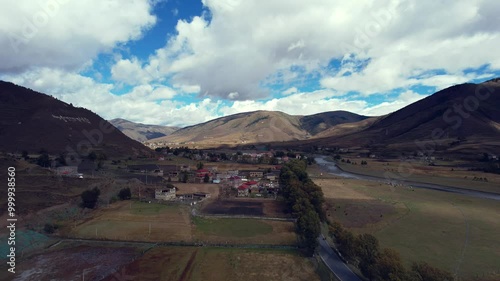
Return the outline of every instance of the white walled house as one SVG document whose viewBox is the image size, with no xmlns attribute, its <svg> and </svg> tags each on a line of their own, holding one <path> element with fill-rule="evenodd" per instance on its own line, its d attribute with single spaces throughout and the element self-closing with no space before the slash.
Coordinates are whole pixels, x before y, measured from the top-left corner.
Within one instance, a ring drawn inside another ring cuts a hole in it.
<svg viewBox="0 0 500 281">
<path fill-rule="evenodd" d="M 163 189 L 159 189 L 155 190 L 155 199 L 167 201 L 174 200 L 176 197 L 176 189 L 174 188 L 165 188 Z"/>
</svg>

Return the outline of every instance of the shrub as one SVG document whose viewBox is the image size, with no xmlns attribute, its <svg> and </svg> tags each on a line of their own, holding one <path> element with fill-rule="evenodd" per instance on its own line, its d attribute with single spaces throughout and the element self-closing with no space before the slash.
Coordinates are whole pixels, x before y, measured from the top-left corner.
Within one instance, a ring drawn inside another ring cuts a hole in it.
<svg viewBox="0 0 500 281">
<path fill-rule="evenodd" d="M 81 194 L 82 203 L 82 207 L 85 208 L 94 209 L 96 205 L 100 194 L 100 190 L 96 187 L 94 189 L 85 191 Z"/>
<path fill-rule="evenodd" d="M 119 196 L 120 200 L 130 200 L 131 198 L 131 192 L 130 188 L 126 187 L 128 188 L 125 188 L 121 189 L 119 193 L 118 194 L 118 198 Z"/>
</svg>

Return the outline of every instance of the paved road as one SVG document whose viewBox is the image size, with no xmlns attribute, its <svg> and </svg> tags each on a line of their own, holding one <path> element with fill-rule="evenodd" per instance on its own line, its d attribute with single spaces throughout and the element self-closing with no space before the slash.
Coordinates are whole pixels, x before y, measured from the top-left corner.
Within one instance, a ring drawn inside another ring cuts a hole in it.
<svg viewBox="0 0 500 281">
<path fill-rule="evenodd" d="M 410 186 L 417 188 L 421 188 L 434 190 L 443 192 L 447 192 L 460 194 L 472 197 L 495 200 L 500 201 L 500 194 L 493 193 L 489 192 L 477 191 L 470 189 L 459 188 L 455 187 L 445 186 L 434 184 L 417 182 L 406 180 L 398 180 L 398 183 L 403 183 Z M 375 181 L 382 182 L 386 183 L 388 180 L 383 177 L 379 177 L 364 175 L 348 172 L 342 170 L 333 162 L 328 161 L 323 157 L 316 157 L 315 159 L 318 164 L 326 169 L 328 173 L 342 177 Z"/>
<path fill-rule="evenodd" d="M 320 245 L 319 253 L 322 259 L 329 268 L 336 276 L 336 277 L 342 281 L 362 281 L 358 276 L 353 273 L 350 269 L 331 248 L 328 244 L 323 238 L 323 234 L 318 240 Z"/>
</svg>

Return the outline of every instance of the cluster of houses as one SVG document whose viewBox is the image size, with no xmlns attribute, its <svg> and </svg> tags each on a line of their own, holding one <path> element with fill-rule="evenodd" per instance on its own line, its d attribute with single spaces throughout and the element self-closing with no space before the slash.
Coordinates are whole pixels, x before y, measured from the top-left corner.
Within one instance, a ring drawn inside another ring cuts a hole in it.
<svg viewBox="0 0 500 281">
<path fill-rule="evenodd" d="M 251 195 L 258 197 L 265 195 L 272 194 L 277 194 L 279 187 L 278 180 L 280 171 L 280 167 L 276 166 L 274 170 L 251 170 L 245 171 L 245 170 L 238 172 L 238 175 L 234 175 L 230 177 L 225 180 L 225 186 L 237 190 L 237 197 L 247 197 Z"/>
<path fill-rule="evenodd" d="M 191 151 L 180 151 L 176 153 L 177 156 L 182 157 L 186 157 L 192 160 L 199 161 L 206 161 L 217 162 L 221 161 L 228 160 L 236 162 L 257 163 L 270 163 L 271 158 L 278 164 L 282 164 L 287 162 L 293 159 L 301 159 L 302 157 L 306 157 L 298 153 L 290 153 L 286 155 L 280 156 L 273 151 L 264 151 L 252 150 L 254 151 L 237 152 L 233 152 L 223 153 L 207 151 L 201 151 L 194 153 Z M 167 159 L 170 154 L 170 156 L 174 155 L 173 152 L 163 152 L 164 156 L 160 156 L 157 161 L 166 161 L 166 157 Z M 157 148 L 156 145 L 149 143 L 145 143 L 152 148 Z M 224 154 L 224 157 L 221 155 Z"/>
<path fill-rule="evenodd" d="M 173 187 L 163 187 L 165 188 L 156 189 L 155 192 L 155 199 L 160 200 L 166 201 L 179 200 L 200 200 L 206 198 L 210 198 L 210 194 L 208 193 L 203 192 L 199 192 L 183 194 L 177 194 L 177 188 Z"/>
<path fill-rule="evenodd" d="M 135 173 L 146 174 L 164 179 L 170 179 L 170 181 L 184 181 L 192 183 L 202 183 L 207 182 L 220 184 L 224 187 L 237 191 L 237 196 L 242 197 L 253 195 L 257 196 L 261 196 L 269 194 L 276 194 L 279 188 L 278 181 L 281 166 L 277 165 L 270 169 L 244 170 L 229 170 L 219 171 L 218 166 L 212 166 L 205 168 L 193 170 L 187 165 L 167 165 L 145 164 L 143 165 L 133 165 L 127 166 L 130 172 Z M 186 199 L 197 199 L 209 197 L 210 195 L 205 193 L 193 194 L 186 194 L 178 195 L 175 188 L 165 188 L 155 190 L 155 199 L 163 200 Z"/>
</svg>

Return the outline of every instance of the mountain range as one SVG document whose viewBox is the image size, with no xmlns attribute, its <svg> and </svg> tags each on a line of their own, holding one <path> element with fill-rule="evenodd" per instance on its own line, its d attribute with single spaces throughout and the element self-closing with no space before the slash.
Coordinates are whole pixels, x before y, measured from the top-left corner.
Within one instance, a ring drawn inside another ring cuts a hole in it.
<svg viewBox="0 0 500 281">
<path fill-rule="evenodd" d="M 168 136 L 154 139 L 147 141 L 147 143 L 156 142 L 181 143 L 209 146 L 226 145 L 235 145 L 251 143 L 283 142 L 297 140 L 303 140 L 311 138 L 323 131 L 338 125 L 357 122 L 367 119 L 368 117 L 344 111 L 338 111 L 326 112 L 307 116 L 291 115 L 282 112 L 274 111 L 255 111 L 236 114 L 219 118 L 200 124 L 183 128 L 176 131 Z"/>
<path fill-rule="evenodd" d="M 54 155 L 62 153 L 85 156 L 90 151 L 102 151 L 109 156 L 135 156 L 152 153 L 150 149 L 138 142 L 129 138 L 101 117 L 87 109 L 75 107 L 50 96 L 8 82 L 0 81 L 0 149 L 5 152 L 15 152 L 20 153 L 24 151 L 31 153 L 36 153 L 42 150 Z"/>
<path fill-rule="evenodd" d="M 432 154 L 437 151 L 460 154 L 486 152 L 498 155 L 500 151 L 500 79 L 494 79 L 478 84 L 466 83 L 447 88 L 385 116 L 365 120 L 347 125 L 358 128 L 354 131 L 331 134 L 339 128 L 335 126 L 319 134 L 316 139 L 287 143 L 291 147 L 326 146 L 363 147 L 376 151 L 394 152 L 409 151 L 419 151 L 425 154 Z"/>
<path fill-rule="evenodd" d="M 47 150 L 52 153 L 60 153 L 90 144 L 92 150 L 104 150 L 111 155 L 137 155 L 151 153 L 149 149 L 137 141 L 142 141 L 151 146 L 160 145 L 185 145 L 203 148 L 214 147 L 238 147 L 265 143 L 272 147 L 297 148 L 308 149 L 312 147 L 354 147 L 376 151 L 423 151 L 428 154 L 438 150 L 456 153 L 485 151 L 500 155 L 500 79 L 494 79 L 478 84 L 468 83 L 449 87 L 385 116 L 369 117 L 343 111 L 329 111 L 312 115 L 291 115 L 277 111 L 258 111 L 234 114 L 180 129 L 172 127 L 138 124 L 122 119 L 115 119 L 108 122 L 89 110 L 76 107 L 51 97 L 11 83 L 0 81 L 0 143 L 2 151 L 13 152 Z M 94 145 L 91 140 L 103 132 L 101 126 L 113 128 L 99 137 L 99 143 Z"/>
<path fill-rule="evenodd" d="M 432 152 L 436 150 L 456 151 L 464 152 L 469 151 L 474 153 L 481 150 L 500 153 L 500 79 L 494 79 L 478 84 L 467 83 L 449 87 L 392 113 L 383 116 L 369 117 L 343 111 L 332 111 L 306 116 L 289 115 L 282 112 L 262 111 L 235 114 L 181 129 L 168 136 L 147 141 L 148 143 L 173 144 L 183 144 L 200 147 L 233 146 L 244 146 L 248 144 L 267 143 L 273 146 L 289 147 L 334 146 L 369 148 L 373 150 L 400 151 L 406 150 Z"/>
<path fill-rule="evenodd" d="M 117 118 L 115 119 L 109 120 L 109 122 L 129 137 L 137 141 L 142 142 L 152 139 L 167 136 L 179 129 L 178 127 L 174 127 L 157 125 L 147 125 L 145 124 L 132 122 L 121 118 Z"/>
</svg>

